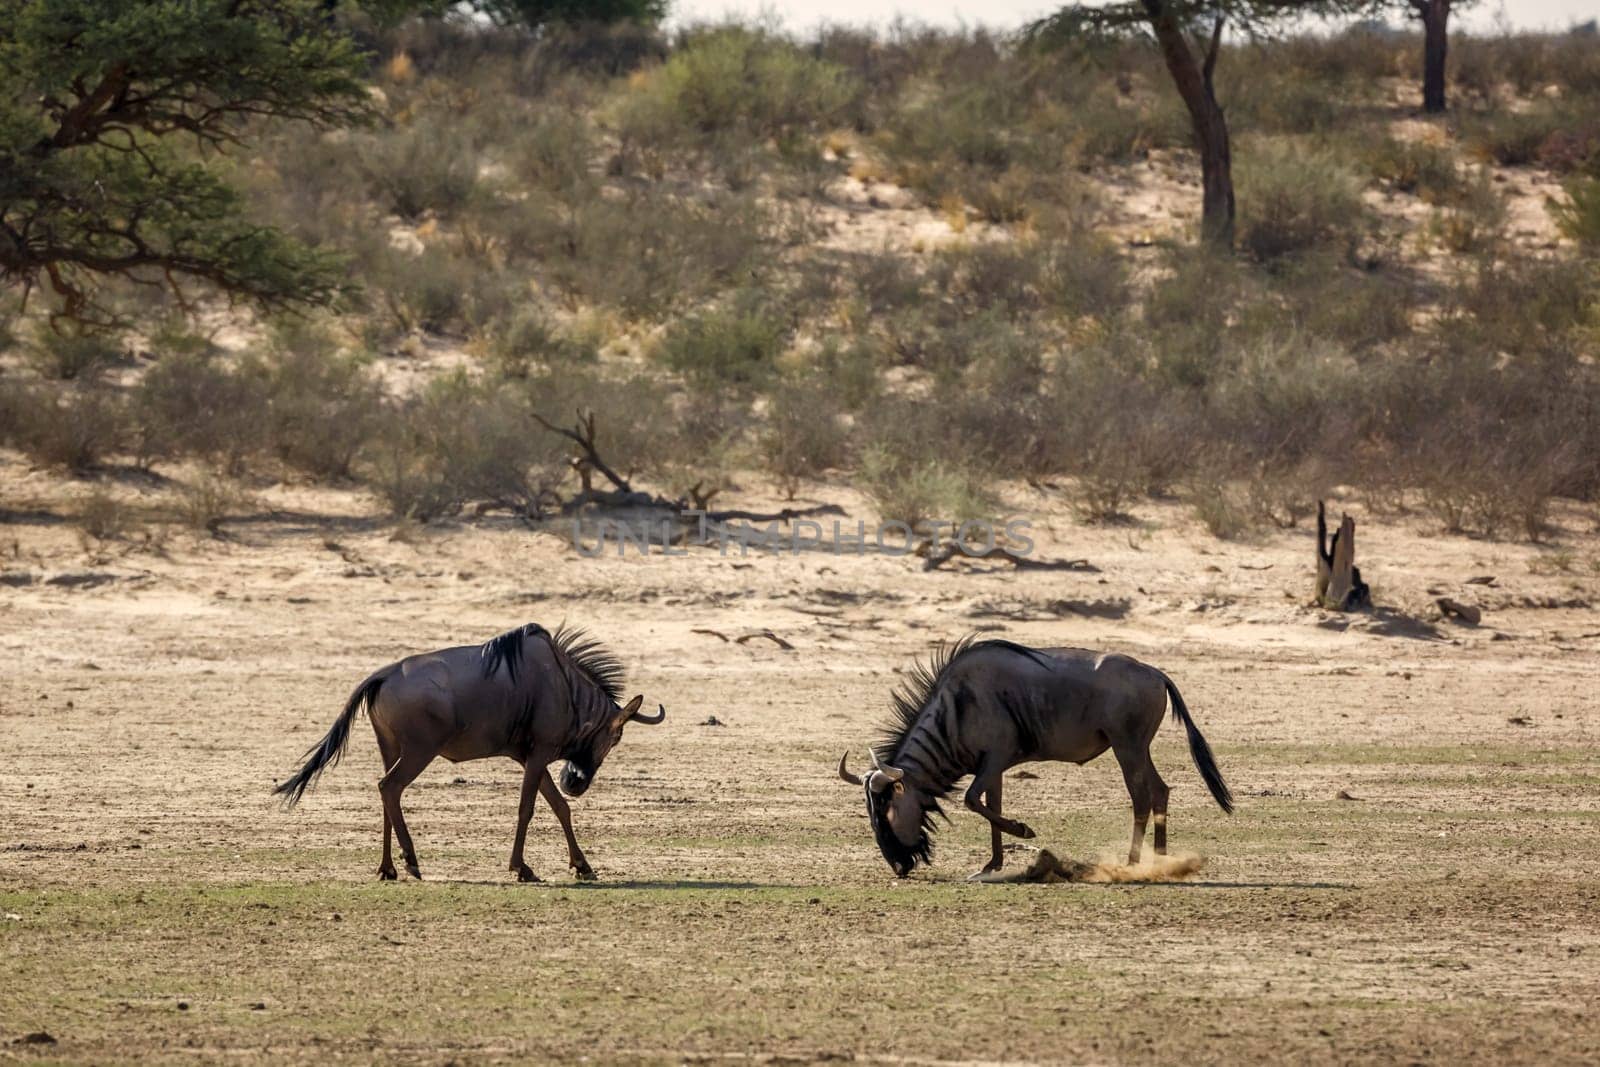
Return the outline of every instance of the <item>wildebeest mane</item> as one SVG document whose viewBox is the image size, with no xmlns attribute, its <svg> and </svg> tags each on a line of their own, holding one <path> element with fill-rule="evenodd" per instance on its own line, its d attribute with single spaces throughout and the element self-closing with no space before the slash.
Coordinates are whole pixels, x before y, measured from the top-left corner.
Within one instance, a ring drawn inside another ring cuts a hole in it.
<svg viewBox="0 0 1600 1067">
<path fill-rule="evenodd" d="M 625 670 L 620 660 L 584 631 L 564 624 L 552 633 L 535 623 L 528 623 L 492 638 L 482 645 L 480 651 L 485 679 L 491 677 L 504 665 L 511 683 L 515 685 L 518 681 L 525 639 L 541 634 L 613 702 L 620 702 Z"/>
<path fill-rule="evenodd" d="M 492 678 L 502 664 L 506 667 L 510 682 L 515 685 L 518 679 L 525 638 L 543 632 L 543 628 L 537 624 L 530 623 L 512 629 L 490 639 L 481 646 L 480 653 L 484 678 Z"/>
<path fill-rule="evenodd" d="M 581 671 L 614 702 L 621 703 L 625 673 L 623 663 L 596 640 L 589 637 L 584 630 L 562 624 L 551 636 L 554 645 Z"/>
<path fill-rule="evenodd" d="M 892 764 L 927 706 L 937 692 L 947 673 L 958 660 L 970 653 L 987 648 L 1002 648 L 1028 657 L 1043 664 L 1049 665 L 1036 651 L 1011 641 L 995 638 L 980 640 L 977 634 L 969 634 L 951 643 L 939 643 L 926 661 L 914 658 L 903 683 L 891 692 L 892 712 L 876 747 L 880 759 Z"/>
</svg>

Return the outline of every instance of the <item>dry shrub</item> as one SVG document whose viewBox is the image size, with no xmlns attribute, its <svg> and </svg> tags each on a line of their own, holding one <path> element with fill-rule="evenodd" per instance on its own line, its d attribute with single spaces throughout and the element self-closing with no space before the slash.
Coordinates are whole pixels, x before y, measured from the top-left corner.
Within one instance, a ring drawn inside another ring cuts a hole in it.
<svg viewBox="0 0 1600 1067">
<path fill-rule="evenodd" d="M 373 194 L 382 207 L 405 220 L 418 220 L 429 214 L 452 215 L 466 206 L 479 191 L 480 156 L 459 122 L 444 116 L 431 114 L 360 140 L 357 154 Z"/>
<path fill-rule="evenodd" d="M 720 424 L 737 429 L 743 404 L 732 404 L 713 413 L 687 409 L 680 416 L 673 412 L 670 393 L 662 383 L 641 374 L 619 379 L 585 368 L 568 366 L 528 380 L 522 391 L 532 409 L 554 425 L 571 426 L 578 411 L 591 412 L 596 415 L 596 445 L 603 458 L 625 478 L 662 471 L 679 450 L 709 449 Z"/>
<path fill-rule="evenodd" d="M 1466 183 L 1451 205 L 1434 213 L 1428 229 L 1445 248 L 1458 253 L 1480 253 L 1492 250 L 1504 239 L 1508 217 L 1507 204 L 1486 173 L 1480 173 L 1473 181 Z"/>
<path fill-rule="evenodd" d="M 25 350 L 27 362 L 44 378 L 58 381 L 89 380 L 124 357 L 123 346 L 116 334 L 82 328 L 69 323 L 54 325 L 39 324 Z"/>
<path fill-rule="evenodd" d="M 1520 355 L 1551 353 L 1571 354 L 1584 348 L 1584 332 L 1594 322 L 1596 285 L 1600 283 L 1600 264 L 1579 259 L 1524 259 L 1484 256 L 1443 295 L 1439 335 L 1447 348 L 1496 351 Z"/>
<path fill-rule="evenodd" d="M 800 130 L 821 130 L 841 123 L 860 88 L 843 68 L 807 53 L 789 40 L 761 30 L 729 25 L 689 36 L 641 91 L 658 94 L 662 105 L 689 129 L 703 135 L 732 130 L 760 139 L 779 137 Z"/>
<path fill-rule="evenodd" d="M 829 335 L 821 343 L 814 357 L 814 373 L 828 383 L 828 390 L 837 403 L 846 411 L 858 411 L 880 395 L 882 385 L 878 373 L 880 358 L 878 349 L 866 338 Z"/>
<path fill-rule="evenodd" d="M 78 506 L 76 516 L 77 524 L 84 535 L 96 541 L 118 540 L 124 538 L 138 527 L 136 511 L 98 485 Z"/>
<path fill-rule="evenodd" d="M 534 201 L 507 208 L 498 221 L 510 248 L 541 252 L 533 269 L 541 279 L 576 303 L 600 304 L 633 317 L 654 317 L 700 302 L 734 282 L 762 275 L 770 266 L 778 225 L 773 209 L 754 194 L 721 193 L 687 199 L 650 187 L 636 187 L 619 196 L 592 196 L 566 206 Z"/>
<path fill-rule="evenodd" d="M 363 254 L 369 285 L 368 299 L 384 312 L 390 337 L 421 331 L 438 333 L 461 328 L 467 312 L 468 295 L 482 284 L 485 272 L 459 253 L 436 244 L 426 244 L 420 254 L 394 248 L 385 243 L 378 245 L 369 244 Z"/>
<path fill-rule="evenodd" d="M 1398 140 L 1392 137 L 1385 137 L 1376 143 L 1365 147 L 1364 153 L 1373 175 L 1398 192 L 1414 194 L 1427 203 L 1436 204 L 1447 202 L 1460 190 L 1462 182 L 1453 151 L 1448 147 L 1423 140 Z"/>
<path fill-rule="evenodd" d="M 117 394 L 98 388 L 66 390 L 40 385 L 13 389 L 9 404 L 10 442 L 35 462 L 81 474 L 93 469 L 122 448 L 128 438 L 129 416 L 127 406 Z"/>
<path fill-rule="evenodd" d="M 476 500 L 511 508 L 526 515 L 539 515 L 566 472 L 565 451 L 558 438 L 538 425 L 524 396 L 498 383 L 481 384 L 460 373 L 435 381 L 419 395 L 394 403 L 386 416 L 370 473 L 371 485 L 395 515 L 426 521 L 458 512 L 466 503 Z"/>
<path fill-rule="evenodd" d="M 760 446 L 765 465 L 789 499 L 794 497 L 802 481 L 819 478 L 825 471 L 842 466 L 850 459 L 849 437 L 842 424 L 843 412 L 838 393 L 827 380 L 808 378 L 782 383 L 769 394 Z"/>
<path fill-rule="evenodd" d="M 350 477 L 359 456 L 377 434 L 382 414 L 382 387 L 361 356 L 340 350 L 328 334 L 303 326 L 281 327 L 267 349 L 245 371 L 261 380 L 267 408 L 266 434 L 271 449 L 286 465 L 321 479 Z"/>
<path fill-rule="evenodd" d="M 1332 247 L 1352 251 L 1367 231 L 1367 210 L 1361 199 L 1361 181 L 1340 155 L 1310 143 L 1283 138 L 1257 138 L 1243 144 L 1238 175 L 1240 214 L 1239 239 L 1241 247 L 1256 257 L 1265 260 L 1322 247 Z"/>
<path fill-rule="evenodd" d="M 787 344 L 788 327 L 772 310 L 763 295 L 753 290 L 735 294 L 725 306 L 696 313 L 671 325 L 660 341 L 659 356 L 666 365 L 702 386 L 739 388 L 762 381 L 773 373 L 775 361 Z"/>
<path fill-rule="evenodd" d="M 1552 104 L 1541 104 L 1524 110 L 1495 112 L 1468 122 L 1465 135 L 1468 146 L 1479 158 L 1503 166 L 1527 166 L 1539 161 L 1541 148 L 1555 135 L 1567 128 L 1572 120 L 1560 107 Z"/>
<path fill-rule="evenodd" d="M 1600 251 L 1600 178 L 1578 178 L 1565 183 L 1565 199 L 1550 202 L 1549 209 L 1560 231 L 1587 252 Z"/>
<path fill-rule="evenodd" d="M 929 533 L 934 525 L 986 519 L 995 514 L 994 497 L 982 475 L 966 467 L 955 457 L 909 457 L 876 447 L 863 454 L 860 479 L 882 522 L 903 522 L 918 533 Z"/>
<path fill-rule="evenodd" d="M 180 491 L 176 506 L 177 515 L 182 522 L 193 529 L 219 534 L 223 523 L 258 508 L 259 504 L 253 496 L 236 482 L 222 475 L 205 473 Z"/>
<path fill-rule="evenodd" d="M 1231 56 L 1220 65 L 1218 94 L 1227 104 L 1230 122 L 1236 129 L 1275 134 L 1315 134 L 1328 132 L 1350 117 L 1350 98 L 1362 91 L 1362 82 L 1334 82 L 1307 68 L 1289 65 L 1266 54 L 1278 49 L 1258 46 L 1245 48 L 1242 55 Z"/>
<path fill-rule="evenodd" d="M 1037 459 L 1031 466 L 1041 475 L 1069 475 L 1075 477 L 1074 505 L 1084 520 L 1098 522 L 1123 520 L 1135 499 L 1164 492 L 1188 473 L 1196 448 L 1190 401 L 1185 392 L 1162 387 L 1140 376 L 1125 360 L 1125 352 L 1090 352 L 1062 363 L 1056 370 L 1044 415 Z"/>
<path fill-rule="evenodd" d="M 132 416 L 140 437 L 136 448 L 141 461 L 190 455 L 206 459 L 235 475 L 242 469 L 247 458 L 263 450 L 270 439 L 269 403 L 264 383 L 256 376 L 246 374 L 214 353 L 187 351 L 164 356 L 142 379 L 132 396 Z"/>
<path fill-rule="evenodd" d="M 1271 291 L 1261 299 L 1249 301 L 1239 308 L 1232 333 L 1245 335 L 1279 336 L 1293 334 L 1335 343 L 1357 354 L 1380 348 L 1409 335 L 1417 296 L 1413 281 L 1403 273 L 1353 266 L 1341 254 L 1310 254 L 1276 265 L 1270 276 Z"/>
<path fill-rule="evenodd" d="M 1226 479 L 1202 474 L 1194 477 L 1188 487 L 1188 495 L 1192 511 L 1212 536 L 1222 540 L 1238 540 L 1251 532 L 1254 525 L 1254 515 L 1247 492 Z"/>
</svg>

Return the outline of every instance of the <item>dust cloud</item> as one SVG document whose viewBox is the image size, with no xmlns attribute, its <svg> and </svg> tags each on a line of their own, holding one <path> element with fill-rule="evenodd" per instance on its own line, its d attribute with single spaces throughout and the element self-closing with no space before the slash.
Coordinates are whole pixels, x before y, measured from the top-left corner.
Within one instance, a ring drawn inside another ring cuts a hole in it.
<svg viewBox="0 0 1600 1067">
<path fill-rule="evenodd" d="M 1183 881 L 1199 873 L 1204 865 L 1204 857 L 1196 853 L 1183 853 L 1149 857 L 1134 865 L 1114 861 L 1103 857 L 1092 863 L 1059 858 L 1048 850 L 1040 850 L 1026 869 L 1018 872 L 985 876 L 981 881 L 1005 883 L 1081 883 L 1104 884 L 1155 883 Z"/>
</svg>

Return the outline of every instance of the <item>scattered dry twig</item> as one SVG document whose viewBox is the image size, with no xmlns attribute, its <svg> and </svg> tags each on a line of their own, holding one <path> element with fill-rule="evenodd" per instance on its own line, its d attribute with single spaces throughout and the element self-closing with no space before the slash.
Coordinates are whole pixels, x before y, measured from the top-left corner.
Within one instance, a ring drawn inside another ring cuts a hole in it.
<svg viewBox="0 0 1600 1067">
<path fill-rule="evenodd" d="M 745 634 L 735 639 L 735 643 L 744 644 L 754 639 L 763 638 L 771 641 L 784 650 L 793 650 L 794 646 L 768 629 L 764 629 Z"/>
</svg>

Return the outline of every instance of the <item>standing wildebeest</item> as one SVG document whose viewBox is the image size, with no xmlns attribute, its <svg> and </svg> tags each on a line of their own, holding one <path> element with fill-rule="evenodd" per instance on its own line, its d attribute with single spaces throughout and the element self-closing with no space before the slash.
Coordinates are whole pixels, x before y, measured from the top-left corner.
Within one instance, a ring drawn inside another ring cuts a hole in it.
<svg viewBox="0 0 1600 1067">
<path fill-rule="evenodd" d="M 378 670 L 359 685 L 324 739 L 310 750 L 302 768 L 273 791 L 292 807 L 327 767 L 340 761 L 356 713 L 366 704 L 386 772 L 378 784 L 384 811 L 384 840 L 380 879 L 395 880 L 390 834 L 397 836 L 408 873 L 421 877 L 400 802 L 403 791 L 434 758 L 441 755 L 453 762 L 497 756 L 509 756 L 525 768 L 510 868 L 522 882 L 539 880 L 523 861 L 524 840 L 537 793 L 544 796 L 564 828 L 570 864 L 580 878 L 594 877 L 571 828 L 569 807 L 546 769 L 556 759 L 566 760 L 560 787 L 573 798 L 585 792 L 607 754 L 620 740 L 625 722 L 660 723 L 666 714 L 639 715 L 642 695 L 619 707 L 624 668 L 616 658 L 580 631 L 561 628 L 554 633 L 529 623 L 476 646 L 460 646 L 412 656 Z"/>
<path fill-rule="evenodd" d="M 933 814 L 944 815 L 939 802 L 963 775 L 974 775 L 964 800 L 967 807 L 991 822 L 991 858 L 980 874 L 1002 868 L 1001 833 L 1032 839 L 1032 829 L 1001 814 L 1002 774 L 1017 763 L 1047 760 L 1087 763 L 1111 747 L 1122 769 L 1135 812 L 1129 863 L 1138 863 L 1148 815 L 1155 812 L 1154 841 L 1157 854 L 1165 854 L 1168 787 L 1156 772 L 1148 750 L 1170 696 L 1173 715 L 1185 726 L 1192 758 L 1211 793 L 1225 812 L 1232 812 L 1232 798 L 1210 751 L 1175 686 L 1161 671 L 1126 656 L 1079 649 L 1032 649 L 1004 640 L 977 641 L 970 636 L 951 647 L 940 647 L 929 664 L 914 663 L 907 687 L 894 691 L 895 719 L 883 740 L 869 754 L 875 767 L 864 779 L 848 771 L 843 757 L 838 772 L 847 783 L 865 786 L 868 812 L 880 851 L 900 878 L 931 859 Z"/>
</svg>

